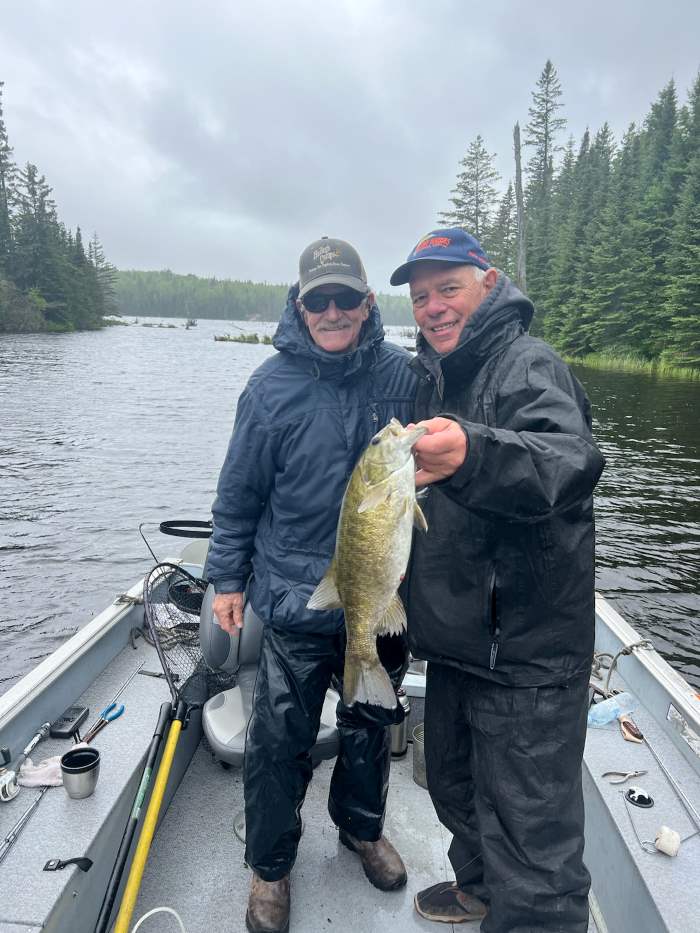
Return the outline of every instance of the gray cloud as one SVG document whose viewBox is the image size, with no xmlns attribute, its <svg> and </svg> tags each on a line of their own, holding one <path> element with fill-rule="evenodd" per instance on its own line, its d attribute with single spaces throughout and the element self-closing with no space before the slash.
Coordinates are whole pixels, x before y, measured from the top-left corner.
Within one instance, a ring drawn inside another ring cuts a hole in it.
<svg viewBox="0 0 700 933">
<path fill-rule="evenodd" d="M 279 282 L 293 279 L 298 253 L 308 241 L 325 233 L 350 239 L 363 253 L 373 283 L 384 290 L 391 270 L 447 204 L 460 158 L 477 132 L 482 134 L 506 182 L 512 173 L 512 128 L 516 119 L 525 125 L 531 92 L 547 57 L 553 60 L 561 80 L 569 132 L 578 140 L 587 125 L 594 131 L 607 119 L 619 139 L 629 122 L 642 120 L 662 86 L 673 76 L 683 101 L 700 65 L 697 44 L 700 10 L 692 0 L 676 0 L 671 23 L 660 24 L 658 4 L 595 1 L 580 9 L 549 0 L 538 3 L 492 2 L 480 10 L 461 1 L 353 0 L 323 4 L 306 0 L 264 0 L 248 5 L 219 2 L 126 1 L 109 8 L 79 0 L 69 6 L 46 0 L 5 10 L 0 45 L 0 79 L 5 81 L 5 118 L 18 162 L 34 161 L 52 184 L 61 216 L 68 225 L 98 230 L 111 261 L 123 268 L 171 268 L 176 271 Z"/>
</svg>

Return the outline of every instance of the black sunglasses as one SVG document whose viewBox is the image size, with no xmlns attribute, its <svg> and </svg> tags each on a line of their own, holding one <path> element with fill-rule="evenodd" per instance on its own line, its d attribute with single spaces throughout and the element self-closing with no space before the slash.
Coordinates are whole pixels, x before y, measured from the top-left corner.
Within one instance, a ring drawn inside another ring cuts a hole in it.
<svg viewBox="0 0 700 933">
<path fill-rule="evenodd" d="M 339 310 L 347 311 L 357 308 L 368 295 L 349 288 L 344 289 L 332 294 L 327 294 L 316 292 L 312 292 L 308 294 L 302 299 L 302 303 L 305 309 L 313 313 L 321 313 L 326 311 L 332 299 Z"/>
</svg>

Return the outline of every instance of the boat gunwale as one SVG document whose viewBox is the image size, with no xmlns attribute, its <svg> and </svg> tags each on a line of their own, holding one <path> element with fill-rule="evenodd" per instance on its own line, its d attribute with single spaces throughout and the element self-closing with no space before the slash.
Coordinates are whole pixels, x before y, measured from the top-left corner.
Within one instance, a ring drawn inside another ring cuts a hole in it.
<svg viewBox="0 0 700 933">
<path fill-rule="evenodd" d="M 620 656 L 617 663 L 617 670 L 634 691 L 635 685 L 634 664 L 639 665 L 661 688 L 677 711 L 700 737 L 700 694 L 653 648 L 632 651 L 629 655 Z M 632 645 L 640 640 L 640 635 L 601 594 L 596 593 L 596 613 L 612 636 L 619 641 L 621 647 Z M 656 706 L 645 699 L 644 704 L 677 746 L 700 773 L 700 759 L 695 751 L 668 719 L 668 708 L 662 718 Z"/>
<path fill-rule="evenodd" d="M 143 578 L 124 593 L 117 596 L 111 604 L 60 645 L 0 697 L 0 733 L 10 728 L 35 701 L 69 672 L 75 673 L 81 669 L 81 662 L 93 649 L 106 644 L 105 638 L 110 632 L 118 628 L 141 600 L 143 589 Z M 89 672 L 85 683 L 74 686 L 74 694 L 80 694 L 95 676 Z"/>
</svg>

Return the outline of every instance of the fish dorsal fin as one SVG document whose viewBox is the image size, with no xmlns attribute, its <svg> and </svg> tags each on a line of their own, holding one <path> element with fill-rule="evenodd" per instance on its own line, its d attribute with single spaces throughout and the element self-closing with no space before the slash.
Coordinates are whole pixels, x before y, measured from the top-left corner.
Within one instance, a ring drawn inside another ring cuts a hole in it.
<svg viewBox="0 0 700 933">
<path fill-rule="evenodd" d="M 363 497 L 357 509 L 359 514 L 377 507 L 389 499 L 391 495 L 391 486 L 387 483 L 383 482 L 372 486 L 368 486 L 364 492 Z"/>
<path fill-rule="evenodd" d="M 414 516 L 413 523 L 416 528 L 424 532 L 428 532 L 428 525 L 425 516 L 417 502 L 414 505 Z"/>
<path fill-rule="evenodd" d="M 393 598 L 379 624 L 377 630 L 378 635 L 390 634 L 395 635 L 401 634 L 406 628 L 407 623 L 405 611 L 397 592 Z"/>
<path fill-rule="evenodd" d="M 337 587 L 335 575 L 335 561 L 334 559 L 307 603 L 307 608 L 315 610 L 322 610 L 343 608 L 339 593 Z"/>
</svg>

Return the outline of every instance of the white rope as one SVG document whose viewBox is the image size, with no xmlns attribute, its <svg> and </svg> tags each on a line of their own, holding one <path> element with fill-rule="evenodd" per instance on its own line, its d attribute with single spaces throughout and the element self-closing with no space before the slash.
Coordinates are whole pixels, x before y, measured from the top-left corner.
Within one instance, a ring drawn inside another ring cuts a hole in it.
<svg viewBox="0 0 700 933">
<path fill-rule="evenodd" d="M 135 933 L 146 919 L 157 913 L 164 912 L 171 914 L 175 917 L 180 927 L 181 933 L 187 933 L 182 920 L 175 910 L 166 906 L 160 906 L 162 907 L 157 907 L 149 911 L 141 917 L 133 928 L 131 933 Z"/>
</svg>

